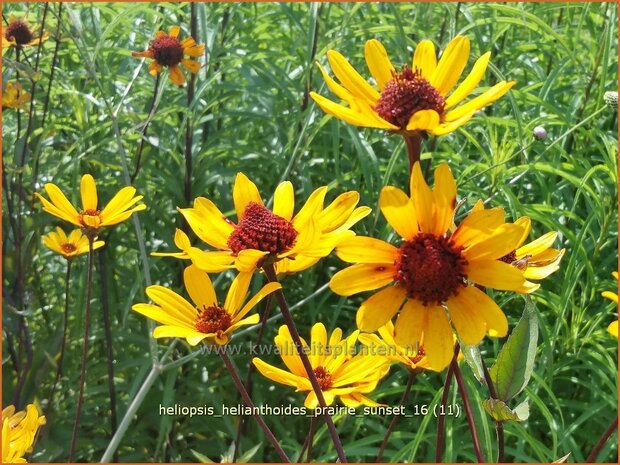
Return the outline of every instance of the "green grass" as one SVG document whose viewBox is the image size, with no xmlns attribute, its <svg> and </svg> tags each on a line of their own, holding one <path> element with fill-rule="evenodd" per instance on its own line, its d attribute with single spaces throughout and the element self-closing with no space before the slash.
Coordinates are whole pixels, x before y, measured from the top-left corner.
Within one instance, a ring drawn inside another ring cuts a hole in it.
<svg viewBox="0 0 620 465">
<path fill-rule="evenodd" d="M 456 33 L 470 36 L 473 58 L 490 49 L 493 55 L 484 85 L 506 78 L 518 82 L 511 92 L 454 134 L 423 143 L 424 160 L 449 163 L 469 208 L 478 197 L 505 208 L 511 219 L 526 215 L 533 219 L 532 239 L 551 229 L 560 233 L 557 245 L 567 249 L 561 268 L 533 295 L 541 324 L 533 378 L 517 402 L 529 397 L 531 414 L 527 422 L 506 424 L 506 455 L 513 462 L 550 462 L 570 453 L 569 461 L 582 463 L 617 412 L 617 341 L 604 331 L 618 311 L 600 292 L 617 287 L 610 273 L 617 269 L 618 224 L 617 115 L 603 103 L 603 92 L 617 89 L 617 11 L 614 3 L 445 3 L 197 4 L 198 42 L 207 44 L 206 64 L 198 74 L 194 102 L 188 108 L 186 92 L 162 78 L 158 107 L 150 125 L 135 186 L 149 208 L 138 215 L 147 252 L 175 249 L 171 239 L 182 218 L 175 208 L 188 206 L 183 192 L 185 129 L 188 119 L 194 124 L 192 193 L 210 198 L 225 212 L 232 212 L 231 186 L 236 172 L 246 172 L 268 199 L 281 178 L 293 181 L 298 205 L 318 186 L 331 185 L 330 197 L 354 189 L 374 212 L 354 228 L 359 233 L 388 239 L 390 232 L 376 205 L 382 185 L 407 185 L 407 159 L 402 141 L 377 130 L 355 128 L 324 114 L 305 94 L 306 88 L 330 95 L 313 61 L 325 62 L 327 49 L 339 50 L 366 76 L 362 44 L 371 37 L 380 38 L 395 65 L 409 63 L 417 41 L 427 37 L 443 48 Z M 3 186 L 3 406 L 11 403 L 18 379 L 9 352 L 13 349 L 24 364 L 27 344 L 19 343 L 20 310 L 28 326 L 33 359 L 21 394 L 22 402 L 46 402 L 53 381 L 60 342 L 64 289 L 65 262 L 44 247 L 39 237 L 59 223 L 30 202 L 45 182 L 54 182 L 78 202 L 80 175 L 92 172 L 105 200 L 123 186 L 123 158 L 133 172 L 141 130 L 149 111 L 155 80 L 130 52 L 144 49 L 156 30 L 180 23 L 184 36 L 189 30 L 189 4 L 64 4 L 59 28 L 58 4 L 50 4 L 45 27 L 52 37 L 41 49 L 34 119 L 24 167 L 18 166 L 23 140 L 17 141 L 16 111 L 3 111 L 3 161 L 9 186 L 23 178 L 23 198 L 20 268 Z M 236 405 L 240 400 L 219 358 L 199 355 L 161 371 L 146 394 L 118 448 L 121 461 L 197 461 L 193 450 L 216 461 L 229 454 L 238 418 L 160 417 L 158 405 Z M 135 302 L 145 302 L 146 278 L 134 226 L 129 220 L 105 234 L 104 260 L 111 315 L 118 417 L 122 419 L 152 368 L 152 357 L 163 358 L 171 340 L 161 340 L 151 348 L 146 319 L 129 310 Z M 32 461 L 66 461 L 77 396 L 85 293 L 86 260 L 82 257 L 73 264 L 70 334 L 62 381 L 49 421 L 39 438 Z M 92 305 L 93 321 L 85 400 L 76 459 L 99 462 L 111 438 L 99 269 L 97 263 Z M 434 461 L 437 420 L 429 415 L 399 420 L 385 455 L 386 461 Z M 352 332 L 360 297 L 343 299 L 327 289 L 293 312 L 303 337 L 317 320 Z M 391 418 L 336 416 L 335 420 L 350 461 L 373 461 Z M 332 255 L 311 269 L 283 282 L 288 302 L 297 303 L 323 285 L 345 264 Z M 481 406 L 488 393 L 463 366 L 486 459 L 497 457 L 494 425 Z M 445 462 L 475 461 L 466 420 L 448 417 Z M 295 458 L 308 430 L 307 418 L 265 419 L 288 453 Z M 301 405 L 304 395 L 255 375 L 254 402 Z M 181 291 L 179 260 L 149 257 L 147 265 L 153 282 Z M 438 403 L 444 375 L 428 373 L 418 377 L 408 406 Z M 371 396 L 384 403 L 396 405 L 402 393 L 407 372 L 396 365 Z M 277 456 L 250 419 L 241 447 L 243 453 L 262 443 L 251 461 L 277 461 Z M 316 434 L 314 459 L 331 462 L 337 457 L 324 425 Z M 41 21 L 43 5 L 5 3 L 3 15 L 27 13 L 32 25 Z M 496 293 L 513 329 L 522 312 L 523 299 Z M 41 120 L 56 38 L 61 38 L 45 128 Z M 488 365 L 492 364 L 503 342 L 486 338 L 480 348 Z M 15 50 L 4 52 L 3 83 L 16 78 Z M 33 67 L 37 48 L 26 49 L 20 82 L 29 90 L 31 83 L 24 75 Z M 618 461 L 615 434 L 598 457 L 604 462 Z M 180 341 L 162 363 L 181 359 L 192 351 Z M 539 124 L 548 130 L 548 139 L 536 142 L 531 131 Z M 244 378 L 249 358 L 241 355 L 234 359 Z M 246 344 L 257 336 L 255 331 L 241 334 L 238 344 Z M 267 328 L 268 342 L 276 335 L 280 320 Z M 24 278 L 24 294 L 14 291 L 19 274 Z M 21 136 L 27 123 L 27 111 L 21 115 Z M 41 160 L 38 178 L 33 179 L 36 159 Z M 222 278 L 218 288 L 226 290 L 229 277 Z M 459 396 L 452 394 L 451 403 L 461 404 Z"/>
</svg>

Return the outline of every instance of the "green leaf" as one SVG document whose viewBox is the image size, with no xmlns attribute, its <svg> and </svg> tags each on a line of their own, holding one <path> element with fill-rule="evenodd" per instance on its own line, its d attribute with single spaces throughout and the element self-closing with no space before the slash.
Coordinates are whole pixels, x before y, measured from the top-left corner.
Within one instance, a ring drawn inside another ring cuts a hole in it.
<svg viewBox="0 0 620 465">
<path fill-rule="evenodd" d="M 529 409 L 527 401 L 524 402 L 518 406 L 515 410 L 511 410 L 503 401 L 495 399 L 488 399 L 483 401 L 483 406 L 486 412 L 497 422 L 514 421 L 523 421 L 527 419 L 529 415 Z"/>
<path fill-rule="evenodd" d="M 553 463 L 565 463 L 568 459 L 570 457 L 571 453 L 569 451 L 569 453 L 558 459 L 552 462 Z"/>
<path fill-rule="evenodd" d="M 485 381 L 484 376 L 484 372 L 482 364 L 480 351 L 479 346 L 475 345 L 467 345 L 461 344 L 461 350 L 463 354 L 464 358 L 470 367 L 474 375 L 479 382 L 482 383 Z"/>
<path fill-rule="evenodd" d="M 214 463 L 213 461 L 206 456 L 192 449 L 191 448 L 191 452 L 196 458 L 199 462 L 200 463 Z"/>
<path fill-rule="evenodd" d="M 525 296 L 526 302 L 523 315 L 497 357 L 497 361 L 490 370 L 490 375 L 495 387 L 498 399 L 506 402 L 513 398 L 524 389 L 530 379 L 533 368 L 538 336 L 538 323 L 535 305 L 529 296 Z"/>
</svg>

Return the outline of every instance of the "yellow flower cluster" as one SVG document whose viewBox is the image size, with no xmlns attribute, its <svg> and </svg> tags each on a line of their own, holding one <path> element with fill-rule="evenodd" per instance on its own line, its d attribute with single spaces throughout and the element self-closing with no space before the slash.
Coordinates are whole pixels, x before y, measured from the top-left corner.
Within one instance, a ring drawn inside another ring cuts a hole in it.
<svg viewBox="0 0 620 465">
<path fill-rule="evenodd" d="M 24 411 L 15 412 L 15 408 L 12 404 L 2 410 L 2 463 L 25 463 L 25 455 L 31 452 L 39 427 L 45 424 L 45 417 L 39 415 L 37 408 L 34 404 L 29 404 Z"/>
</svg>

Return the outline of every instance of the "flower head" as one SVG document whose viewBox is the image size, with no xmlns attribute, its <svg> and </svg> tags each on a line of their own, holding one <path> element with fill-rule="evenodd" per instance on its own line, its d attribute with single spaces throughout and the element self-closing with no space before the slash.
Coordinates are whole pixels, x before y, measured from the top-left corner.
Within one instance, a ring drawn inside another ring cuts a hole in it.
<svg viewBox="0 0 620 465">
<path fill-rule="evenodd" d="M 44 30 L 43 33 L 36 36 L 26 19 L 22 18 L 17 18 L 13 15 L 10 15 L 9 19 L 9 23 L 4 30 L 4 34 L 2 37 L 2 49 L 13 46 L 14 47 L 22 47 L 38 45 L 48 39 L 48 34 Z"/>
<path fill-rule="evenodd" d="M 385 218 L 404 241 L 397 246 L 369 237 L 354 237 L 343 240 L 336 248 L 337 255 L 345 261 L 357 264 L 335 273 L 330 283 L 332 290 L 338 294 L 348 296 L 364 291 L 382 289 L 361 304 L 357 314 L 358 328 L 366 332 L 375 332 L 400 311 L 395 327 L 394 338 L 398 345 L 411 348 L 424 347 L 430 368 L 438 371 L 447 366 L 453 355 L 453 325 L 460 339 L 467 345 L 478 344 L 487 332 L 492 336 L 505 336 L 508 328 L 506 316 L 491 298 L 473 284 L 500 290 L 519 290 L 525 282 L 522 270 L 497 260 L 516 248 L 524 232 L 522 224 L 504 224 L 504 210 L 497 208 L 470 213 L 455 229 L 452 222 L 456 200 L 456 185 L 447 164 L 442 164 L 435 170 L 435 189 L 431 190 L 424 179 L 418 161 L 413 168 L 410 185 L 411 198 L 396 187 L 386 186 L 380 194 L 379 205 Z"/>
<path fill-rule="evenodd" d="M 63 229 L 57 226 L 56 231 L 50 232 L 43 236 L 43 242 L 49 249 L 62 255 L 68 260 L 71 260 L 79 255 L 89 253 L 89 242 L 88 237 L 84 235 L 80 229 L 75 229 L 67 236 Z M 95 241 L 93 244 L 93 251 L 101 247 L 105 244 L 104 241 Z"/>
<path fill-rule="evenodd" d="M 522 270 L 523 274 L 527 281 L 523 285 L 517 292 L 524 293 L 531 293 L 537 290 L 541 285 L 528 280 L 538 281 L 547 277 L 559 269 L 559 265 L 562 258 L 565 253 L 565 249 L 555 249 L 551 247 L 559 234 L 555 231 L 551 231 L 525 245 L 525 242 L 531 231 L 531 220 L 527 217 L 520 217 L 513 223 L 523 227 L 523 234 L 517 244 L 515 249 L 499 259 L 504 262 L 512 265 Z M 472 209 L 472 212 L 483 210 L 484 206 L 482 201 L 478 201 Z"/>
<path fill-rule="evenodd" d="M 8 82 L 4 91 L 2 94 L 2 109 L 8 108 L 15 109 L 25 109 L 25 104 L 31 100 L 31 95 L 27 92 L 25 92 L 19 82 L 15 81 L 16 82 Z"/>
<path fill-rule="evenodd" d="M 218 250 L 206 252 L 190 246 L 189 240 L 174 240 L 197 267 L 208 272 L 217 272 L 234 267 L 241 271 L 253 271 L 267 260 L 275 264 L 277 273 L 294 273 L 310 267 L 329 254 L 341 240 L 355 234 L 348 229 L 370 213 L 369 207 L 356 207 L 359 200 L 359 193 L 350 191 L 340 195 L 329 206 L 323 207 L 327 187 L 322 187 L 314 191 L 303 207 L 294 215 L 295 200 L 293 186 L 287 181 L 280 184 L 275 191 L 273 209 L 268 209 L 264 204 L 256 185 L 240 172 L 236 178 L 233 190 L 233 197 L 237 218 L 237 224 L 227 218 L 212 201 L 202 197 L 195 199 L 193 208 L 178 209 L 200 239 Z"/>
<path fill-rule="evenodd" d="M 614 292 L 610 291 L 602 291 L 602 296 L 609 299 L 618 304 L 618 294 Z M 608 332 L 617 338 L 618 336 L 618 320 L 612 322 L 608 327 Z M 618 272 L 612 272 L 613 277 L 618 281 Z"/>
<path fill-rule="evenodd" d="M 330 77 L 322 66 L 318 65 L 329 88 L 335 95 L 348 103 L 348 107 L 336 103 L 314 92 L 310 95 L 325 112 L 353 125 L 378 128 L 400 133 L 424 131 L 437 136 L 452 132 L 469 121 L 476 111 L 500 98 L 514 85 L 514 81 L 501 81 L 480 95 L 457 107 L 477 86 L 483 77 L 490 58 L 490 52 L 483 54 L 475 63 L 468 76 L 454 89 L 469 59 L 470 43 L 468 37 L 458 36 L 449 43 L 438 62 L 434 45 L 430 40 L 422 40 L 416 48 L 411 67 L 405 66 L 398 71 L 392 64 L 383 45 L 378 40 L 372 39 L 365 44 L 365 58 L 378 90 L 365 80 L 338 51 L 330 50 L 327 54 L 329 63 L 340 84 Z"/>
<path fill-rule="evenodd" d="M 386 357 L 363 354 L 352 355 L 358 336 L 358 330 L 343 340 L 341 329 L 337 328 L 328 336 L 325 326 L 321 323 L 316 323 L 311 330 L 310 346 L 302 340 L 307 354 L 327 405 L 331 405 L 337 396 L 345 405 L 355 407 L 361 404 L 372 406 L 378 405 L 365 396 L 376 388 L 378 381 L 386 375 L 389 369 L 389 363 Z M 253 358 L 253 363 L 262 375 L 278 383 L 294 387 L 299 391 L 309 392 L 304 402 L 305 408 L 313 409 L 317 407 L 318 401 L 287 326 L 281 326 L 275 342 L 282 360 L 289 371 L 283 370 L 269 364 L 258 358 Z"/>
<path fill-rule="evenodd" d="M 129 186 L 122 188 L 102 210 L 98 209 L 98 198 L 96 186 L 94 179 L 89 173 L 82 177 L 80 186 L 82 205 L 82 209 L 78 211 L 69 201 L 63 193 L 55 184 L 47 183 L 44 187 L 50 199 L 48 200 L 38 193 L 34 193 L 43 204 L 43 210 L 55 216 L 79 227 L 87 234 L 96 234 L 100 228 L 117 224 L 129 218 L 132 213 L 146 209 L 146 205 L 142 204 L 134 206 L 144 196 L 135 196 L 136 188 Z"/>
<path fill-rule="evenodd" d="M 15 407 L 11 405 L 3 409 L 2 414 L 2 463 L 25 463 L 24 455 L 32 451 L 32 447 L 38 430 L 40 426 L 45 424 L 46 420 L 44 416 L 40 416 L 36 407 L 34 404 L 28 404 L 25 411 L 15 412 Z"/>
<path fill-rule="evenodd" d="M 252 273 L 240 273 L 232 283 L 223 304 L 218 300 L 211 281 L 206 273 L 191 265 L 184 270 L 184 283 L 193 305 L 181 296 L 162 286 L 151 286 L 146 289 L 146 294 L 155 304 L 135 304 L 133 310 L 162 324 L 154 329 L 153 336 L 155 338 L 172 337 L 183 337 L 192 347 L 206 338 L 222 346 L 227 343 L 232 332 L 241 326 L 259 323 L 259 315 L 246 316 L 265 296 L 281 288 L 280 283 L 268 283 L 246 303 L 242 306 L 247 296 Z"/>
<path fill-rule="evenodd" d="M 178 37 L 180 30 L 180 26 L 172 26 L 168 34 L 161 31 L 157 32 L 155 38 L 151 41 L 148 50 L 141 52 L 132 52 L 132 56 L 137 57 L 145 57 L 153 60 L 149 66 L 149 73 L 154 76 L 162 72 L 164 67 L 169 67 L 169 78 L 174 84 L 181 85 L 185 84 L 185 77 L 179 66 L 181 64 L 191 73 L 197 73 L 201 66 L 194 58 L 204 55 L 205 46 L 201 44 L 197 44 L 191 36 L 181 40 Z"/>
</svg>

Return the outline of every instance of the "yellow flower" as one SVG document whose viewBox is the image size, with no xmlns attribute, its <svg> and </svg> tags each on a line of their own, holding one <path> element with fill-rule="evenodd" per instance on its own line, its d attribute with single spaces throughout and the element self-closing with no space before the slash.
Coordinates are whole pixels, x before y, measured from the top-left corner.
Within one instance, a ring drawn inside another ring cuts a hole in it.
<svg viewBox="0 0 620 465">
<path fill-rule="evenodd" d="M 389 320 L 386 325 L 378 329 L 379 335 L 364 333 L 360 334 L 359 339 L 361 343 L 368 347 L 368 350 L 372 351 L 378 355 L 385 355 L 390 361 L 405 364 L 410 370 L 421 369 L 432 369 L 428 362 L 423 345 L 416 347 L 409 346 L 405 347 L 398 345 L 394 339 L 394 324 Z"/>
<path fill-rule="evenodd" d="M 344 405 L 355 407 L 362 405 L 374 406 L 379 405 L 365 396 L 374 390 L 379 380 L 387 374 L 389 367 L 387 358 L 365 354 L 352 355 L 359 332 L 358 330 L 343 340 L 341 328 L 336 328 L 328 338 L 325 326 L 321 323 L 317 323 L 312 327 L 310 346 L 303 340 L 304 350 L 307 354 L 327 405 L 332 405 L 337 395 Z M 263 376 L 278 383 L 294 387 L 299 391 L 309 392 L 304 402 L 305 408 L 313 409 L 318 406 L 318 401 L 314 392 L 306 371 L 298 354 L 288 328 L 283 324 L 274 340 L 281 358 L 289 371 L 283 370 L 269 364 L 258 358 L 253 358 L 253 363 Z"/>
<path fill-rule="evenodd" d="M 43 236 L 43 242 L 49 249 L 62 255 L 67 259 L 70 260 L 79 255 L 84 254 L 89 252 L 89 242 L 87 236 L 83 235 L 81 229 L 76 229 L 71 232 L 69 236 L 58 226 L 55 231 L 50 232 Z M 93 251 L 101 247 L 105 244 L 104 241 L 95 241 L 93 244 Z"/>
<path fill-rule="evenodd" d="M 322 74 L 330 90 L 337 96 L 348 103 L 348 108 L 313 92 L 311 96 L 325 112 L 353 125 L 378 128 L 400 133 L 426 131 L 437 136 L 452 132 L 469 121 L 476 111 L 500 98 L 514 85 L 514 81 L 502 81 L 466 103 L 457 107 L 477 86 L 483 77 L 490 58 L 490 52 L 485 53 L 477 60 L 468 76 L 452 91 L 461 76 L 469 58 L 470 44 L 468 37 L 457 36 L 448 45 L 437 63 L 435 46 L 428 40 L 423 40 L 418 44 L 413 57 L 412 67 L 404 66 L 400 72 L 394 68 L 383 45 L 376 39 L 368 40 L 365 46 L 365 58 L 378 90 L 366 81 L 338 51 L 330 50 L 327 55 L 331 70 L 340 81 L 340 85 L 319 65 Z"/>
<path fill-rule="evenodd" d="M 25 463 L 24 455 L 32 451 L 32 447 L 38 430 L 41 425 L 45 424 L 45 416 L 39 416 L 38 411 L 34 404 L 28 404 L 26 410 L 15 413 L 15 407 L 11 405 L 3 409 L 2 414 L 3 425 L 2 428 L 2 463 Z"/>
<path fill-rule="evenodd" d="M 618 336 L 618 320 L 612 322 L 608 327 L 608 332 L 617 338 Z M 618 294 L 611 291 L 604 291 L 601 295 L 613 301 L 618 305 Z M 613 277 L 618 281 L 618 272 L 612 272 Z"/>
<path fill-rule="evenodd" d="M 191 265 L 184 270 L 184 281 L 186 289 L 194 305 L 176 293 L 162 286 L 151 286 L 146 289 L 146 294 L 156 304 L 135 304 L 133 310 L 162 324 L 155 328 L 152 336 L 156 338 L 173 337 L 185 338 L 190 345 L 194 346 L 206 338 L 220 345 L 226 344 L 234 330 L 242 326 L 259 323 L 259 314 L 245 318 L 246 314 L 267 295 L 281 288 L 280 283 L 268 283 L 242 307 L 248 293 L 252 273 L 240 273 L 232 283 L 223 306 L 218 300 L 211 281 L 206 273 Z"/>
<path fill-rule="evenodd" d="M 454 230 L 452 227 L 456 194 L 456 184 L 447 164 L 443 163 L 435 171 L 435 190 L 431 190 L 423 177 L 418 161 L 413 168 L 410 184 L 411 198 L 398 188 L 389 186 L 383 187 L 378 204 L 387 221 L 404 240 L 399 247 L 371 237 L 354 237 L 343 240 L 336 248 L 337 255 L 345 261 L 357 264 L 335 273 L 330 283 L 331 289 L 339 295 L 349 296 L 360 292 L 384 288 L 363 302 L 357 313 L 358 329 L 367 332 L 375 332 L 401 310 L 395 325 L 394 339 L 399 346 L 416 348 L 423 344 L 430 368 L 439 371 L 448 366 L 453 354 L 453 335 L 450 320 L 462 342 L 469 345 L 478 344 L 486 333 L 495 337 L 505 336 L 508 328 L 506 316 L 491 298 L 471 283 L 490 288 L 513 291 L 521 288 L 525 280 L 522 271 L 497 260 L 515 249 L 525 230 L 521 225 L 504 223 L 504 211 L 498 208 L 472 212 Z"/>
<path fill-rule="evenodd" d="M 82 177 L 80 188 L 81 193 L 82 209 L 78 212 L 58 187 L 51 183 L 44 184 L 45 189 L 50 199 L 49 201 L 38 193 L 34 193 L 43 204 L 43 210 L 55 216 L 79 227 L 86 231 L 95 232 L 100 228 L 117 224 L 129 218 L 132 213 L 146 209 L 146 205 L 143 204 L 132 206 L 143 198 L 143 196 L 134 196 L 136 191 L 134 187 L 128 186 L 121 189 L 102 210 L 98 210 L 98 198 L 95 181 L 89 173 Z"/>
<path fill-rule="evenodd" d="M 526 280 L 522 287 L 516 292 L 525 293 L 531 293 L 538 289 L 541 285 L 527 280 L 542 280 L 559 269 L 559 264 L 565 252 L 565 249 L 558 250 L 551 247 L 558 235 L 557 231 L 550 231 L 528 244 L 524 244 L 531 230 L 531 220 L 527 217 L 520 217 L 514 222 L 524 228 L 523 235 L 519 241 L 515 250 L 500 258 L 499 260 L 513 265 L 522 270 Z M 480 200 L 472 207 L 472 212 L 484 209 L 484 203 Z"/>
<path fill-rule="evenodd" d="M 2 94 L 2 108 L 21 109 L 25 109 L 25 103 L 29 102 L 32 96 L 27 92 L 25 92 L 19 82 L 15 81 L 16 82 L 8 82 L 4 91 Z"/>
<path fill-rule="evenodd" d="M 22 47 L 38 45 L 48 39 L 48 35 L 45 31 L 36 38 L 26 19 L 22 18 L 17 18 L 13 15 L 10 15 L 9 19 L 9 23 L 4 30 L 4 34 L 2 37 L 2 49 L 13 46 L 14 47 Z"/>
<path fill-rule="evenodd" d="M 191 73 L 195 74 L 200 70 L 201 64 L 191 58 L 203 56 L 205 48 L 203 44 L 197 44 L 192 37 L 188 37 L 180 41 L 178 37 L 180 30 L 180 26 L 172 26 L 168 35 L 161 31 L 157 32 L 154 40 L 152 40 L 148 49 L 143 52 L 132 52 L 132 56 L 137 57 L 145 57 L 153 60 L 149 66 L 149 73 L 154 76 L 162 72 L 164 66 L 169 67 L 169 78 L 174 84 L 181 85 L 185 84 L 185 77 L 179 66 L 180 63 Z M 185 58 L 186 54 L 190 58 Z"/>
<path fill-rule="evenodd" d="M 348 229 L 370 213 L 370 207 L 356 207 L 359 200 L 359 193 L 351 191 L 340 195 L 325 209 L 323 205 L 327 186 L 315 190 L 300 211 L 294 216 L 295 201 L 293 185 L 287 181 L 280 184 L 275 191 L 273 209 L 269 210 L 264 204 L 256 185 L 240 172 L 236 178 L 233 189 L 233 199 L 238 220 L 237 224 L 228 219 L 212 201 L 202 197 L 195 199 L 193 208 L 179 209 L 192 229 L 200 239 L 218 250 L 205 252 L 190 245 L 186 237 L 175 236 L 175 242 L 200 269 L 209 272 L 218 272 L 234 267 L 243 272 L 254 270 L 267 260 L 275 264 L 277 273 L 294 273 L 310 267 L 329 254 L 341 240 L 355 234 Z"/>
</svg>

